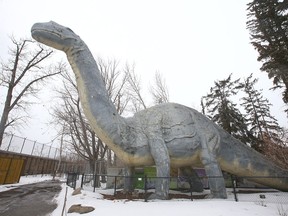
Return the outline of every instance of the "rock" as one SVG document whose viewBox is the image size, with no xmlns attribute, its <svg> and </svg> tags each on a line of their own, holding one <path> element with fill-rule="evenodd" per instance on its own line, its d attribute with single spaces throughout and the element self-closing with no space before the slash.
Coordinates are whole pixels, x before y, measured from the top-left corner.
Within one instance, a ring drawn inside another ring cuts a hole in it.
<svg viewBox="0 0 288 216">
<path fill-rule="evenodd" d="M 76 195 L 81 194 L 81 188 L 78 188 L 74 190 L 72 194 L 72 196 Z"/>
<path fill-rule="evenodd" d="M 76 205 L 72 205 L 68 210 L 68 213 L 76 213 L 83 214 L 91 212 L 95 210 L 95 208 L 90 206 L 81 206 L 81 204 L 74 204 Z"/>
</svg>

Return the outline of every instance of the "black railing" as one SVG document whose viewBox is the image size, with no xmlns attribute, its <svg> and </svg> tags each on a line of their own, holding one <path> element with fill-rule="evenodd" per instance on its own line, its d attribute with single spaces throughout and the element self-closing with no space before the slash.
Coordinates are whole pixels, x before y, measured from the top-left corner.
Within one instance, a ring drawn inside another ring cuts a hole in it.
<svg viewBox="0 0 288 216">
<path fill-rule="evenodd" d="M 74 189 L 76 188 L 76 186 L 78 178 L 78 174 L 76 173 L 67 173 L 67 179 L 66 184 Z"/>
<path fill-rule="evenodd" d="M 105 183 L 105 188 L 114 190 L 114 198 L 117 199 L 124 189 L 124 183 L 127 178 L 131 181 L 136 192 L 131 192 L 130 196 L 122 196 L 122 198 L 129 199 L 143 199 L 146 201 L 149 196 L 154 190 L 156 181 L 161 179 L 158 177 L 138 176 L 126 177 L 122 175 L 102 175 L 82 174 L 81 178 L 79 178 L 79 186 L 84 189 L 91 189 L 95 192 L 96 188 L 99 188 L 102 183 Z M 259 203 L 268 202 L 281 203 L 288 204 L 288 193 L 281 193 L 279 194 L 277 190 L 253 183 L 253 178 L 265 178 L 270 179 L 275 177 L 239 177 L 226 175 L 225 179 L 228 196 L 228 198 L 233 199 L 236 201 L 251 201 Z M 176 177 L 169 177 L 170 183 L 170 198 L 180 198 L 193 200 L 196 199 L 204 199 L 210 196 L 208 177 L 200 177 L 202 184 L 202 188 L 194 184 L 195 183 L 194 179 L 182 176 Z M 77 174 L 73 173 L 74 174 L 69 173 L 67 180 L 67 184 L 74 188 L 76 187 Z M 288 177 L 277 177 L 280 180 L 286 179 L 288 182 Z M 221 178 L 216 176 L 211 178 Z M 203 192 L 199 192 L 203 189 Z"/>
</svg>

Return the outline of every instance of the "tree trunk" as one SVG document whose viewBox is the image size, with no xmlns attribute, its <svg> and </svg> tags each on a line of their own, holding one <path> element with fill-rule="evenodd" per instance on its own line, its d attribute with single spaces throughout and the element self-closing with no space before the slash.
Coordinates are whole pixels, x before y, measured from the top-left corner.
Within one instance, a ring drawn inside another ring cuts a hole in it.
<svg viewBox="0 0 288 216">
<path fill-rule="evenodd" d="M 1 147 L 3 139 L 5 129 L 6 121 L 7 123 L 8 114 L 9 113 L 5 114 L 4 110 L 1 118 L 0 127 L 0 147 Z"/>
<path fill-rule="evenodd" d="M 7 124 L 9 113 L 11 109 L 10 108 L 11 103 L 12 99 L 12 93 L 13 89 L 12 85 L 9 85 L 9 88 L 7 92 L 5 103 L 2 114 L 0 124 L 0 147 L 1 147 L 5 130 L 7 126 L 6 124 Z"/>
</svg>

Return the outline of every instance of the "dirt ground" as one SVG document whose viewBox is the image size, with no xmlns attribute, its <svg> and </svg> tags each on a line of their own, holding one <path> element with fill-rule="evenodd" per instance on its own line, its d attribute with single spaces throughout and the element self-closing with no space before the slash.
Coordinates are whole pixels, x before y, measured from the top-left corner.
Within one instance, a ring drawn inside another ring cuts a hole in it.
<svg viewBox="0 0 288 216">
<path fill-rule="evenodd" d="M 145 193 L 136 191 L 136 192 L 127 193 L 123 193 L 123 191 L 117 191 L 115 195 L 103 194 L 102 192 L 103 198 L 109 200 L 137 200 L 141 199 L 145 200 L 145 198 L 148 198 L 152 193 L 153 192 L 148 192 L 145 196 Z M 173 193 L 170 193 L 169 196 L 169 200 L 174 199 L 183 199 L 192 200 L 199 199 L 203 199 L 207 198 L 208 194 L 204 194 L 198 195 L 192 193 L 192 198 L 190 193 L 183 193 L 180 191 L 173 191 Z M 264 191 L 260 189 L 239 189 L 238 191 L 237 189 L 237 194 L 244 194 L 263 193 L 274 192 L 276 191 L 272 189 L 270 190 L 264 190 Z"/>
<path fill-rule="evenodd" d="M 124 193 L 121 191 L 117 191 L 115 195 L 112 195 L 102 194 L 104 198 L 104 199 L 113 200 L 132 200 L 141 199 L 146 200 L 144 199 L 148 197 L 153 193 L 149 192 L 147 193 L 145 197 L 145 193 L 134 192 L 130 193 Z M 191 200 L 191 195 L 188 195 L 180 192 L 178 193 L 170 193 L 169 196 L 169 200 L 174 199 L 187 199 Z M 203 199 L 207 196 L 205 195 L 193 195 L 192 193 L 192 199 Z"/>
</svg>

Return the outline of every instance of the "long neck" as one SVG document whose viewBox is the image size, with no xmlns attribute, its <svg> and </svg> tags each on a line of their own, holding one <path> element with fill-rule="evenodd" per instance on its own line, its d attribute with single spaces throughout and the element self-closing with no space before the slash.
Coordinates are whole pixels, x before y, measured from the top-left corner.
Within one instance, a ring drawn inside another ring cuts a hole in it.
<svg viewBox="0 0 288 216">
<path fill-rule="evenodd" d="M 93 57 L 86 44 L 82 41 L 81 46 L 76 46 L 67 51 L 66 52 L 68 60 L 75 74 L 77 83 L 80 100 L 83 107 L 84 112 L 91 126 L 95 131 L 98 137 L 99 136 L 107 145 L 111 144 L 112 145 L 120 142 L 121 136 L 120 138 L 121 131 L 125 126 L 125 121 L 117 112 L 115 107 L 109 98 L 108 94 L 106 90 L 105 85 L 94 58 Z"/>
</svg>

